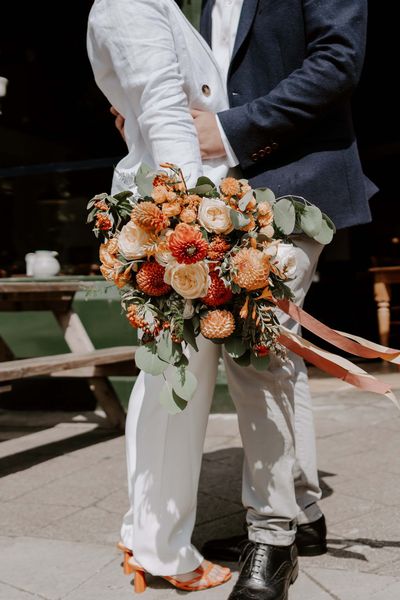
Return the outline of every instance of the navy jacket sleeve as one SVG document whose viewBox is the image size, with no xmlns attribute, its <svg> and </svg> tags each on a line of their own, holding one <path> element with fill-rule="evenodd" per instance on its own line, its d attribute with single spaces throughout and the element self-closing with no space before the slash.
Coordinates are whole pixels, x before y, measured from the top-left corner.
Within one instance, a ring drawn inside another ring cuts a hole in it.
<svg viewBox="0 0 400 600">
<path fill-rule="evenodd" d="M 337 104 L 350 96 L 358 82 L 364 61 L 367 19 L 367 0 L 303 0 L 304 29 L 306 38 L 306 53 L 302 65 L 287 76 L 267 94 L 241 106 L 219 113 L 220 122 L 243 168 L 248 168 L 254 164 L 252 156 L 265 146 L 266 140 L 270 140 L 283 151 L 285 143 L 293 143 L 297 137 L 302 135 Z M 291 36 L 289 21 L 281 26 L 288 27 L 288 44 Z"/>
</svg>

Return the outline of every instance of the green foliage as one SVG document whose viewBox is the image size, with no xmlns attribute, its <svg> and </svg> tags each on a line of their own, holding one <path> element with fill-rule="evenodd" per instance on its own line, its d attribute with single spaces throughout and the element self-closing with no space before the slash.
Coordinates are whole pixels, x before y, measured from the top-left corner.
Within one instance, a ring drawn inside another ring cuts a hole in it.
<svg viewBox="0 0 400 600">
<path fill-rule="evenodd" d="M 169 414 L 174 415 L 183 411 L 187 405 L 187 401 L 180 397 L 173 389 L 171 385 L 168 381 L 165 381 L 159 397 L 160 404 L 167 410 Z"/>
<path fill-rule="evenodd" d="M 146 344 L 141 346 L 136 350 L 135 357 L 135 362 L 137 367 L 147 373 L 154 375 L 161 375 L 165 371 L 169 364 L 160 359 L 157 353 L 157 347 L 153 344 Z"/>
<path fill-rule="evenodd" d="M 247 352 L 248 346 L 244 343 L 242 339 L 238 337 L 233 335 L 225 343 L 225 349 L 228 354 L 234 359 L 238 358 L 242 356 Z"/>
<path fill-rule="evenodd" d="M 292 201 L 287 198 L 282 198 L 273 204 L 274 220 L 277 227 L 286 235 L 290 235 L 293 231 L 295 226 L 296 220 L 296 213 L 295 208 Z"/>
<path fill-rule="evenodd" d="M 232 223 L 235 229 L 241 229 L 250 223 L 250 219 L 240 212 L 235 210 L 231 208 L 230 211 L 230 215 Z"/>
<path fill-rule="evenodd" d="M 151 197 L 153 190 L 153 183 L 155 175 L 154 170 L 148 166 L 143 163 L 139 168 L 135 177 L 135 183 L 138 189 L 138 193 L 139 193 L 141 197 Z"/>
</svg>

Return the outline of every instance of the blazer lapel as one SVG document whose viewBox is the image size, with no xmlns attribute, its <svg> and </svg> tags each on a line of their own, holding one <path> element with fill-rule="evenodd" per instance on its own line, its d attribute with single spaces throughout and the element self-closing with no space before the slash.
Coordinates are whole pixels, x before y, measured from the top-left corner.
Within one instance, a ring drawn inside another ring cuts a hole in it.
<svg viewBox="0 0 400 600">
<path fill-rule="evenodd" d="M 216 0 L 203 0 L 202 4 L 202 8 L 200 24 L 200 33 L 211 47 L 212 35 L 212 11 L 215 1 Z"/>
<path fill-rule="evenodd" d="M 240 48 L 244 42 L 249 32 L 255 17 L 258 8 L 259 0 L 244 0 L 240 18 L 236 37 L 233 51 L 232 55 L 231 62 L 232 63 Z"/>
</svg>

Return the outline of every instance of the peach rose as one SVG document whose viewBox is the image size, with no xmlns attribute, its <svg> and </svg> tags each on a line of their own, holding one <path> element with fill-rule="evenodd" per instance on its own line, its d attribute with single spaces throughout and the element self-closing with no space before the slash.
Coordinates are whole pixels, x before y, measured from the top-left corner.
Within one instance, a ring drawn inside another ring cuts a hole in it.
<svg viewBox="0 0 400 600">
<path fill-rule="evenodd" d="M 119 235 L 118 242 L 118 248 L 120 253 L 128 260 L 140 259 L 146 256 L 145 246 L 149 243 L 151 235 L 139 227 L 132 221 L 129 221 L 122 229 Z"/>
<path fill-rule="evenodd" d="M 169 263 L 166 268 L 164 277 L 164 281 L 172 287 L 178 294 L 187 299 L 194 299 L 206 296 L 210 282 L 208 265 L 203 261 L 190 264 L 179 263 L 174 260 Z"/>
<path fill-rule="evenodd" d="M 201 224 L 208 232 L 212 232 L 220 234 L 226 234 L 231 232 L 234 228 L 230 217 L 230 210 L 223 200 L 213 198 L 202 198 L 201 202 L 199 206 L 198 219 Z"/>
</svg>

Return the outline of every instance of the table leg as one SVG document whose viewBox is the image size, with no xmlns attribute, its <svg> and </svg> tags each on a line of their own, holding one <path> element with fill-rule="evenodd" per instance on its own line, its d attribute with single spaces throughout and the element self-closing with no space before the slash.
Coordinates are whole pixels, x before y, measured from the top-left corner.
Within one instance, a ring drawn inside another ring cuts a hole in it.
<svg viewBox="0 0 400 600">
<path fill-rule="evenodd" d="M 89 385 L 97 401 L 104 410 L 111 425 L 121 429 L 125 427 L 126 414 L 109 380 L 105 377 L 94 377 L 88 379 Z M 55 316 L 64 334 L 64 338 L 68 346 L 72 352 L 89 352 L 95 349 L 93 344 L 77 313 L 71 310 L 66 313 L 55 313 Z"/>
<path fill-rule="evenodd" d="M 379 331 L 380 343 L 385 346 L 389 346 L 390 322 L 390 302 L 391 298 L 390 291 L 390 287 L 385 282 L 379 281 L 374 283 L 374 293 L 377 306 L 378 329 Z"/>
<path fill-rule="evenodd" d="M 12 351 L 8 345 L 3 339 L 4 338 L 0 337 L 0 361 L 9 361 L 15 359 L 14 355 Z"/>
</svg>

